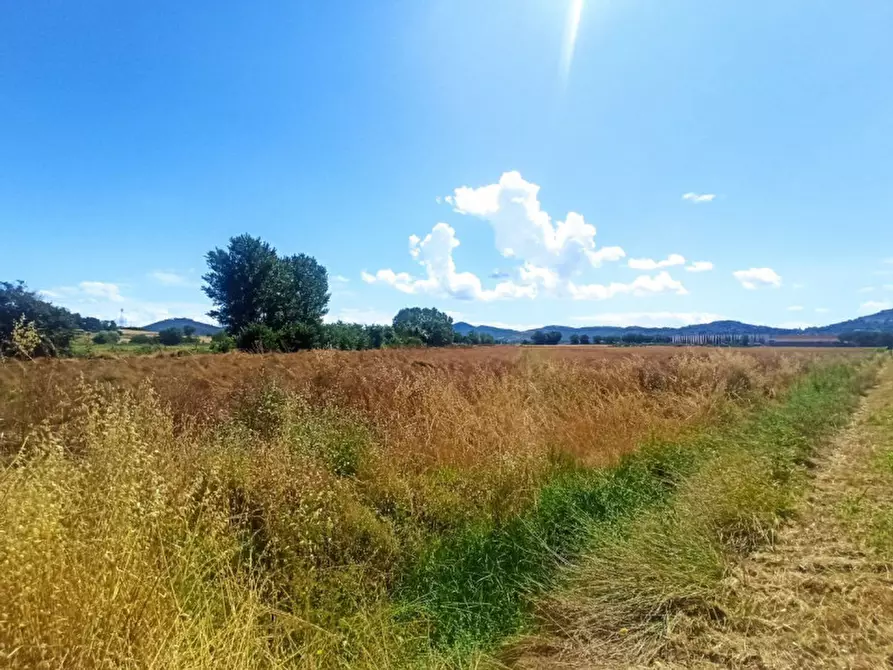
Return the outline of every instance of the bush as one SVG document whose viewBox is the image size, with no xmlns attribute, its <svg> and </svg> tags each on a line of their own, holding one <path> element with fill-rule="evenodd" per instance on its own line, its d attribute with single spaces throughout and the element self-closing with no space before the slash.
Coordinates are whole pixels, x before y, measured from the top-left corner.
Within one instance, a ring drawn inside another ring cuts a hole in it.
<svg viewBox="0 0 893 670">
<path fill-rule="evenodd" d="M 156 338 L 143 333 L 132 336 L 129 341 L 130 344 L 139 345 L 149 345 L 155 343 Z"/>
<path fill-rule="evenodd" d="M 280 335 L 270 327 L 260 323 L 252 323 L 242 329 L 236 337 L 236 345 L 240 350 L 255 353 L 273 352 L 281 350 Z"/>
<path fill-rule="evenodd" d="M 116 344 L 120 339 L 120 333 L 116 331 L 100 331 L 92 337 L 92 342 L 99 345 L 106 344 Z"/>
<path fill-rule="evenodd" d="M 169 328 L 160 331 L 157 338 L 159 343 L 166 346 L 174 346 L 183 343 L 183 334 L 181 330 L 176 328 Z"/>
<path fill-rule="evenodd" d="M 236 345 L 235 339 L 228 334 L 224 329 L 214 334 L 211 339 L 210 351 L 217 353 L 226 353 L 232 350 Z"/>
<path fill-rule="evenodd" d="M 282 351 L 291 352 L 301 350 L 318 348 L 324 345 L 324 335 L 323 328 L 320 324 L 312 323 L 296 323 L 287 326 L 281 329 L 278 334 L 279 347 Z"/>
</svg>

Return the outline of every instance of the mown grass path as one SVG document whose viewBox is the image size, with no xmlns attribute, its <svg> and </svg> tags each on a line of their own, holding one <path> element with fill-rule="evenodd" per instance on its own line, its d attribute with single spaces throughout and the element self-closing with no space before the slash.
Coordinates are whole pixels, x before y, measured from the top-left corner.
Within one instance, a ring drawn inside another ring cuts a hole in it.
<svg viewBox="0 0 893 670">
<path fill-rule="evenodd" d="M 719 616 L 682 612 L 675 613 L 663 628 L 656 654 L 611 653 L 612 642 L 603 640 L 546 645 L 557 653 L 522 656 L 518 665 L 527 668 L 781 668 L 893 668 L 893 363 L 887 363 L 880 374 L 878 384 L 864 397 L 849 426 L 814 452 L 806 492 L 800 497 L 793 520 L 781 527 L 772 545 L 753 552 L 730 569 L 717 594 Z"/>
<path fill-rule="evenodd" d="M 886 364 L 879 383 L 864 400 L 851 425 L 817 455 L 811 488 L 801 502 L 797 521 L 784 528 L 771 550 L 756 553 L 743 563 L 729 585 L 732 615 L 725 625 L 708 627 L 687 640 L 681 637 L 673 646 L 676 666 L 764 668 L 879 668 L 893 667 L 893 555 L 885 524 L 893 507 L 893 491 L 889 457 L 893 447 L 893 364 Z"/>
</svg>

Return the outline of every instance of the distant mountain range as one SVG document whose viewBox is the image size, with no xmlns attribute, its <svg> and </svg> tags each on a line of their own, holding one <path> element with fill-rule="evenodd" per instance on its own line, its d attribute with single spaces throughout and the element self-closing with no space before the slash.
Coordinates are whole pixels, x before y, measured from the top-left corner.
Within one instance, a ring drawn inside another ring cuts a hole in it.
<svg viewBox="0 0 893 670">
<path fill-rule="evenodd" d="M 546 325 L 536 329 L 518 330 L 482 325 L 477 326 L 464 322 L 454 323 L 454 330 L 464 336 L 473 330 L 479 334 L 490 334 L 497 340 L 508 342 L 520 342 L 531 337 L 535 331 L 559 331 L 562 335 L 562 341 L 567 342 L 572 334 L 605 337 L 634 334 L 672 336 L 677 335 L 739 335 L 760 336 L 807 335 L 838 335 L 855 331 L 893 332 L 893 308 L 873 314 L 842 322 L 799 330 L 749 324 L 731 320 L 716 321 L 703 324 L 695 324 L 678 327 L 602 326 L 571 327 L 560 325 Z M 186 318 L 173 318 L 156 322 L 143 327 L 146 331 L 157 332 L 169 328 L 194 327 L 197 335 L 209 336 L 221 331 L 220 327 Z"/>
<path fill-rule="evenodd" d="M 626 327 L 600 326 L 573 327 L 558 325 L 546 325 L 540 328 L 525 330 L 518 330 L 481 325 L 475 326 L 465 322 L 454 323 L 454 330 L 464 336 L 473 330 L 479 334 L 491 334 L 495 339 L 509 342 L 518 342 L 529 339 L 535 331 L 557 331 L 561 333 L 563 341 L 567 342 L 572 334 L 605 337 L 633 334 L 673 336 L 678 335 L 695 335 L 699 334 L 716 335 L 728 334 L 733 335 L 767 336 L 798 335 L 838 335 L 849 332 L 858 331 L 893 332 L 893 309 L 826 326 L 801 329 L 789 329 L 749 324 L 737 321 L 726 320 L 678 327 L 652 327 L 630 326 Z"/>
<path fill-rule="evenodd" d="M 195 330 L 195 334 L 199 336 L 211 336 L 223 329 L 221 327 L 196 321 L 188 318 L 172 318 L 156 322 L 142 327 L 142 330 L 153 332 L 159 332 L 166 329 L 175 328 L 182 330 L 185 326 L 192 326 Z"/>
</svg>

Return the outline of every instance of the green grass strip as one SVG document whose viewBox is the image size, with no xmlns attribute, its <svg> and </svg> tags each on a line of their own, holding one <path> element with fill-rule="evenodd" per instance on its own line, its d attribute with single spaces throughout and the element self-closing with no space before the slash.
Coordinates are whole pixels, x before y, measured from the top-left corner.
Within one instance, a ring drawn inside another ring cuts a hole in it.
<svg viewBox="0 0 893 670">
<path fill-rule="evenodd" d="M 401 578 L 396 596 L 407 619 L 424 620 L 429 626 L 431 651 L 460 658 L 471 652 L 492 649 L 508 637 L 522 633 L 531 622 L 530 599 L 552 587 L 557 569 L 581 554 L 601 528 L 607 530 L 643 511 L 667 502 L 680 484 L 730 445 L 772 453 L 773 475 L 780 482 L 789 477 L 793 466 L 807 460 L 813 443 L 845 423 L 870 378 L 865 366 L 837 364 L 815 368 L 792 386 L 781 399 L 744 418 L 711 429 L 683 443 L 650 445 L 609 469 L 562 468 L 539 492 L 535 504 L 524 514 L 501 525 L 478 523 L 434 540 Z"/>
</svg>

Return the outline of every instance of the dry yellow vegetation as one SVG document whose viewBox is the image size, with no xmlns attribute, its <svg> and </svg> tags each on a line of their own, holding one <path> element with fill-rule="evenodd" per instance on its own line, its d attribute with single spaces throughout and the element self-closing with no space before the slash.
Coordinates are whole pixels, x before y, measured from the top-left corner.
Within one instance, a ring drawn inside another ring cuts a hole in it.
<svg viewBox="0 0 893 670">
<path fill-rule="evenodd" d="M 455 562 L 441 553 L 457 542 L 484 543 L 499 565 L 506 547 L 487 538 L 520 537 L 531 514 L 541 514 L 544 490 L 562 473 L 595 472 L 583 493 L 605 486 L 597 472 L 645 442 L 678 439 L 722 418 L 728 420 L 778 395 L 819 357 L 842 359 L 853 353 L 690 350 L 676 349 L 532 351 L 512 348 L 439 351 L 313 352 L 294 355 L 132 359 L 117 361 L 43 361 L 0 365 L 0 412 L 4 465 L 0 481 L 0 659 L 15 667 L 247 668 L 396 667 L 441 657 L 425 655 L 445 638 L 457 649 L 467 628 L 480 625 L 462 620 L 437 628 L 440 609 L 413 610 L 432 576 L 461 588 L 477 579 L 474 566 L 462 565 L 467 574 L 446 575 Z M 497 622 L 493 635 L 503 634 L 499 607 L 517 608 L 514 591 L 501 592 L 497 573 L 493 608 L 479 620 Z M 540 569 L 540 551 L 532 540 L 531 575 Z"/>
</svg>

